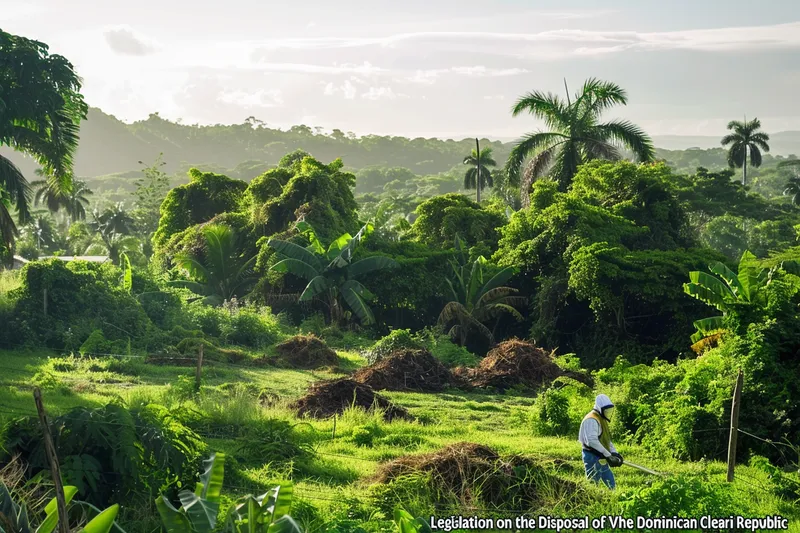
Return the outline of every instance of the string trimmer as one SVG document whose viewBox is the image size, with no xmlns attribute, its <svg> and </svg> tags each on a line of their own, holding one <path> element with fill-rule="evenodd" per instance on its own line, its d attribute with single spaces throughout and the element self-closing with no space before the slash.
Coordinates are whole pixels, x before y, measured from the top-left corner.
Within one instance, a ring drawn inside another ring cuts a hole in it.
<svg viewBox="0 0 800 533">
<path fill-rule="evenodd" d="M 624 460 L 623 464 L 653 475 L 663 476 L 666 474 L 658 472 L 655 471 L 634 463 L 628 462 L 630 461 Z"/>
</svg>

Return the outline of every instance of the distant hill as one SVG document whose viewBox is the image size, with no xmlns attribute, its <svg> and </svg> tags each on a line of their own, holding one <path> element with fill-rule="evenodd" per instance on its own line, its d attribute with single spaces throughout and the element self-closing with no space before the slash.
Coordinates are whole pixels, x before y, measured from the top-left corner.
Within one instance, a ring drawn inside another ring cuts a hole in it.
<svg viewBox="0 0 800 533">
<path fill-rule="evenodd" d="M 141 169 L 140 161 L 150 164 L 163 151 L 168 174 L 182 173 L 191 166 L 222 172 L 230 172 L 232 176 L 248 180 L 262 172 L 265 167 L 276 164 L 283 155 L 301 147 L 325 162 L 340 157 L 348 168 L 355 170 L 370 166 L 403 167 L 418 175 L 428 175 L 446 172 L 459 165 L 474 146 L 474 139 L 451 140 L 369 135 L 358 138 L 338 130 L 329 135 L 321 134 L 304 125 L 295 126 L 286 132 L 253 124 L 198 126 L 170 122 L 153 113 L 147 120 L 127 124 L 93 107 L 80 130 L 81 141 L 75 157 L 75 174 L 92 182 L 119 185 Z M 712 168 L 725 166 L 725 154 L 716 137 L 659 136 L 654 138 L 659 157 L 670 161 L 676 169 L 691 170 L 700 165 Z M 780 132 L 771 135 L 772 155 L 800 154 L 800 132 Z M 32 178 L 37 165 L 29 158 L 6 148 L 0 148 L 0 152 L 16 163 L 26 175 Z M 512 142 L 483 139 L 482 146 L 493 146 L 495 159 L 502 165 L 513 147 Z M 768 165 L 773 159 L 767 156 L 764 163 Z M 113 179 L 92 179 L 112 175 Z M 701 150 L 686 150 L 695 146 Z"/>
</svg>

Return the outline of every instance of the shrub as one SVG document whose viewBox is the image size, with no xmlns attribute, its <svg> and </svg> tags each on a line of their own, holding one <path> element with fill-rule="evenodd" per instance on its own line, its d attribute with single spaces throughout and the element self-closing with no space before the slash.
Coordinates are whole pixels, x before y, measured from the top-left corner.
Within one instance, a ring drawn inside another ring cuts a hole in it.
<svg viewBox="0 0 800 533">
<path fill-rule="evenodd" d="M 424 345 L 414 338 L 409 329 L 399 329 L 393 331 L 375 343 L 364 355 L 369 365 L 373 364 L 388 356 L 391 352 L 401 349 L 424 349 Z"/>
<path fill-rule="evenodd" d="M 83 343 L 78 350 L 82 356 L 101 355 L 113 354 L 116 355 L 130 354 L 130 343 L 121 340 L 111 341 L 106 339 L 101 329 L 95 329 Z"/>
<path fill-rule="evenodd" d="M 276 318 L 268 308 L 257 309 L 245 308 L 233 313 L 228 324 L 223 325 L 221 337 L 228 343 L 257 348 L 263 348 L 276 343 L 280 337 L 280 326 Z"/>
<path fill-rule="evenodd" d="M 749 504 L 736 498 L 731 486 L 707 481 L 695 474 L 656 480 L 650 485 L 622 495 L 620 501 L 625 515 L 631 517 L 641 516 L 648 517 L 699 517 L 705 515 L 723 517 L 734 515 L 747 515 Z"/>
<path fill-rule="evenodd" d="M 532 419 L 534 430 L 538 435 L 565 435 L 578 432 L 574 421 L 570 416 L 570 402 L 569 397 L 565 391 L 560 389 L 548 388 L 545 392 L 539 395 L 536 399 L 533 408 L 534 413 Z"/>
</svg>

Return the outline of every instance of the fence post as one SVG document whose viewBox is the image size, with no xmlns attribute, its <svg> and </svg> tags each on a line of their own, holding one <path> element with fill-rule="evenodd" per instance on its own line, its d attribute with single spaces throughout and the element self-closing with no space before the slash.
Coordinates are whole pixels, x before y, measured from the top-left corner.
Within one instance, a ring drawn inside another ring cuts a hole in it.
<svg viewBox="0 0 800 533">
<path fill-rule="evenodd" d="M 741 401 L 741 394 L 743 383 L 743 374 L 741 369 L 738 369 L 731 410 L 731 421 L 729 439 L 727 465 L 727 482 L 734 482 L 734 470 L 736 458 L 736 450 L 738 431 L 738 420 Z"/>
<path fill-rule="evenodd" d="M 204 349 L 204 344 L 200 343 L 197 361 L 195 381 L 195 387 L 196 393 L 200 391 L 202 373 L 202 369 Z"/>
<path fill-rule="evenodd" d="M 47 290 L 45 287 L 43 290 L 43 314 L 46 318 L 47 314 Z"/>
<path fill-rule="evenodd" d="M 334 413 L 333 422 L 332 439 L 330 440 L 335 440 L 336 431 L 337 415 L 335 414 Z"/>
<path fill-rule="evenodd" d="M 47 419 L 46 413 L 44 409 L 40 389 L 35 386 L 33 393 L 36 407 L 43 433 L 44 443 L 47 457 L 50 467 L 55 488 L 58 517 L 59 533 L 70 533 L 69 523 L 65 498 L 57 455 L 54 447 Z"/>
</svg>

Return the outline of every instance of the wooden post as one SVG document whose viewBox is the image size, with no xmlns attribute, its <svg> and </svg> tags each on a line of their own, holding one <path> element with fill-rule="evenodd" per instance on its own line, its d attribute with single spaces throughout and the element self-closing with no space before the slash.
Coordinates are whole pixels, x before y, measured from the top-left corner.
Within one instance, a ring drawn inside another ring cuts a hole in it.
<svg viewBox="0 0 800 533">
<path fill-rule="evenodd" d="M 334 414 L 333 421 L 332 440 L 335 440 L 336 428 L 337 416 L 338 415 Z"/>
<path fill-rule="evenodd" d="M 39 418 L 43 433 L 44 443 L 47 457 L 50 467 L 55 488 L 58 517 L 59 533 L 70 533 L 66 502 L 60 473 L 60 469 L 56 452 L 53 443 L 47 419 L 46 413 L 44 409 L 40 389 L 36 386 L 33 391 L 34 398 Z"/>
<path fill-rule="evenodd" d="M 46 318 L 47 315 L 47 290 L 45 287 L 43 290 L 43 313 Z"/>
<path fill-rule="evenodd" d="M 201 343 L 199 346 L 199 349 L 197 361 L 195 381 L 195 390 L 199 392 L 201 384 L 202 370 L 203 359 L 204 349 L 204 344 Z"/>
<path fill-rule="evenodd" d="M 736 450 L 738 431 L 738 421 L 741 399 L 741 394 L 743 383 L 743 373 L 739 368 L 737 376 L 732 403 L 731 412 L 731 420 L 728 449 L 727 470 L 727 482 L 734 482 L 734 470 L 736 458 Z"/>
</svg>

